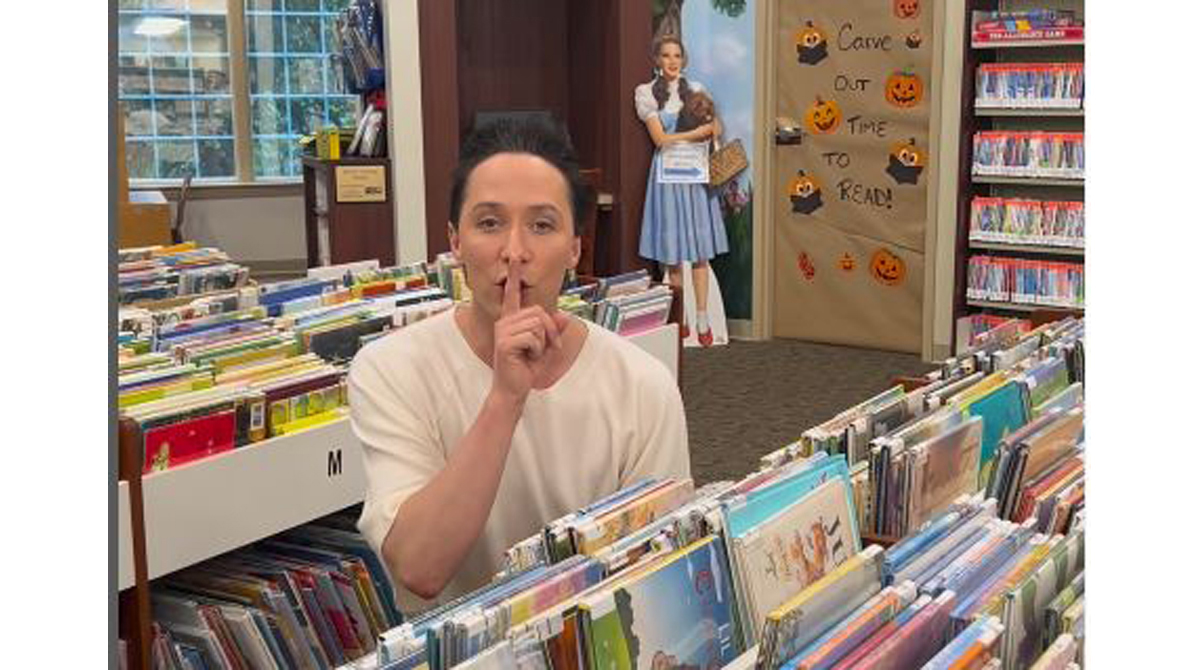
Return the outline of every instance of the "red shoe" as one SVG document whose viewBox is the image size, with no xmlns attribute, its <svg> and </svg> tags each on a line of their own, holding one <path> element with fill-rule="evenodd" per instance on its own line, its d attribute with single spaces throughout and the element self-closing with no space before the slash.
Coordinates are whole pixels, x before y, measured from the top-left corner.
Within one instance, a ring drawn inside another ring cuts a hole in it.
<svg viewBox="0 0 1200 670">
<path fill-rule="evenodd" d="M 712 346 L 714 339 L 710 328 L 710 330 L 705 331 L 698 334 L 698 341 L 702 348 L 707 348 Z"/>
<path fill-rule="evenodd" d="M 681 323 L 679 333 L 681 339 L 687 339 L 690 334 L 690 329 L 686 323 Z"/>
</svg>

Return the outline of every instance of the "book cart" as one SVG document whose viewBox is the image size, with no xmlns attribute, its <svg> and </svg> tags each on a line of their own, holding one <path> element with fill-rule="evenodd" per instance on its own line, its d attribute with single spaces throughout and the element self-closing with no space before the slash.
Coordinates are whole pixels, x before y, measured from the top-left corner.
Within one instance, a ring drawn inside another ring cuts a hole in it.
<svg viewBox="0 0 1200 670">
<path fill-rule="evenodd" d="M 129 643 L 130 668 L 150 669 L 150 581 L 361 502 L 367 485 L 358 441 L 351 429 L 348 417 L 290 435 L 278 436 L 195 462 L 143 475 L 142 457 L 132 439 L 119 440 L 118 525 L 117 544 L 120 636 Z M 662 362 L 678 380 L 681 358 L 677 310 L 672 308 L 671 322 L 627 338 Z"/>
<path fill-rule="evenodd" d="M 1012 295 L 969 295 L 971 258 L 985 257 L 1005 262 L 1039 261 L 1082 266 L 1085 257 L 1083 240 L 1040 239 L 1002 233 L 981 233 L 973 223 L 973 204 L 984 198 L 1080 204 L 1084 201 L 1084 181 L 1081 174 L 1076 178 L 1063 176 L 1003 174 L 981 174 L 974 167 L 977 134 L 994 132 L 1083 134 L 1085 113 L 1082 99 L 1076 104 L 990 100 L 977 86 L 981 68 L 1002 68 L 1010 64 L 1062 64 L 1083 66 L 1084 52 L 1082 29 L 1059 31 L 1032 30 L 1028 35 L 1006 39 L 1001 34 L 979 35 L 975 29 L 985 11 L 1069 10 L 1082 20 L 1085 0 L 967 0 L 965 14 L 958 183 L 956 262 L 954 312 L 956 330 L 965 329 L 965 321 L 976 315 L 1043 321 L 1067 313 L 1082 315 L 1083 305 L 1056 303 L 1052 300 L 1037 303 Z M 959 331 L 953 341 L 966 342 L 969 338 Z"/>
</svg>

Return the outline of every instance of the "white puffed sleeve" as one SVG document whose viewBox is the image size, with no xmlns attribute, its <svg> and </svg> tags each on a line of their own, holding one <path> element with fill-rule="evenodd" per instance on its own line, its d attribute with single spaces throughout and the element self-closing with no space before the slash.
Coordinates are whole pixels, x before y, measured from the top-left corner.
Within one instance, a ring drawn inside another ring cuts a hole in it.
<svg viewBox="0 0 1200 670">
<path fill-rule="evenodd" d="M 641 121 L 646 122 L 650 117 L 658 115 L 658 104 L 654 97 L 652 90 L 652 83 L 646 83 L 636 87 L 635 92 L 634 99 L 636 111 L 638 116 Z"/>
</svg>

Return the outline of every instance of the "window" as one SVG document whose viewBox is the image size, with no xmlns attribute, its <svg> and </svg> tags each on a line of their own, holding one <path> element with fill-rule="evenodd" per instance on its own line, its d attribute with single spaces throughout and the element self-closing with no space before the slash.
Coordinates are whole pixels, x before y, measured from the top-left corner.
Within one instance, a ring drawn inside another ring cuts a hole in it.
<svg viewBox="0 0 1200 670">
<path fill-rule="evenodd" d="M 118 95 L 125 124 L 128 172 L 131 180 L 150 181 L 178 180 L 190 174 L 197 181 L 265 181 L 296 178 L 300 175 L 298 137 L 326 124 L 353 126 L 359 112 L 359 97 L 344 93 L 342 66 L 331 56 L 338 51 L 335 21 L 349 0 L 119 0 Z"/>
</svg>

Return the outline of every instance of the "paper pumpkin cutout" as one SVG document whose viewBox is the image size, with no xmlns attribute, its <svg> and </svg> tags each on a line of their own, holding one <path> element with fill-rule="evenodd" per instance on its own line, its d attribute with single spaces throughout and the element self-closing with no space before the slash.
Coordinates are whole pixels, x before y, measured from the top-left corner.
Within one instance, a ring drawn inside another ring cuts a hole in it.
<svg viewBox="0 0 1200 670">
<path fill-rule="evenodd" d="M 893 0 L 894 13 L 897 18 L 904 19 L 914 19 L 920 16 L 920 0 Z"/>
<path fill-rule="evenodd" d="M 811 214 L 823 205 L 820 183 L 802 170 L 798 170 L 797 175 L 791 182 L 788 189 L 789 197 L 792 204 L 792 211 L 798 213 Z"/>
<path fill-rule="evenodd" d="M 908 35 L 906 36 L 905 40 L 906 46 L 910 49 L 917 49 L 922 45 L 923 38 L 918 28 Z"/>
<path fill-rule="evenodd" d="M 921 102 L 923 95 L 923 83 L 918 75 L 910 71 L 898 71 L 892 73 L 887 79 L 884 87 L 885 99 L 894 106 L 902 108 L 911 108 L 916 106 Z"/>
<path fill-rule="evenodd" d="M 815 65 L 825 59 L 828 55 L 827 35 L 811 21 L 806 21 L 806 27 L 797 32 L 795 39 L 798 60 L 799 64 Z"/>
<path fill-rule="evenodd" d="M 840 108 L 835 101 L 822 99 L 818 96 L 814 102 L 807 110 L 804 117 L 805 124 L 813 134 L 829 134 L 835 131 L 840 124 L 842 116 Z"/>
<path fill-rule="evenodd" d="M 841 269 L 847 272 L 853 271 L 856 266 L 856 258 L 847 251 L 839 260 L 838 264 Z"/>
<path fill-rule="evenodd" d="M 870 264 L 870 274 L 878 281 L 887 286 L 895 286 L 902 283 L 906 275 L 906 265 L 903 259 L 883 247 L 873 254 Z"/>
<path fill-rule="evenodd" d="M 810 281 L 814 279 L 815 273 L 815 268 L 807 252 L 802 252 L 798 255 L 797 264 L 802 275 L 805 279 Z"/>
<path fill-rule="evenodd" d="M 885 172 L 889 175 L 899 184 L 917 184 L 926 162 L 927 157 L 925 151 L 917 147 L 915 139 L 911 137 L 908 141 L 894 144 L 889 157 L 888 166 Z"/>
</svg>

